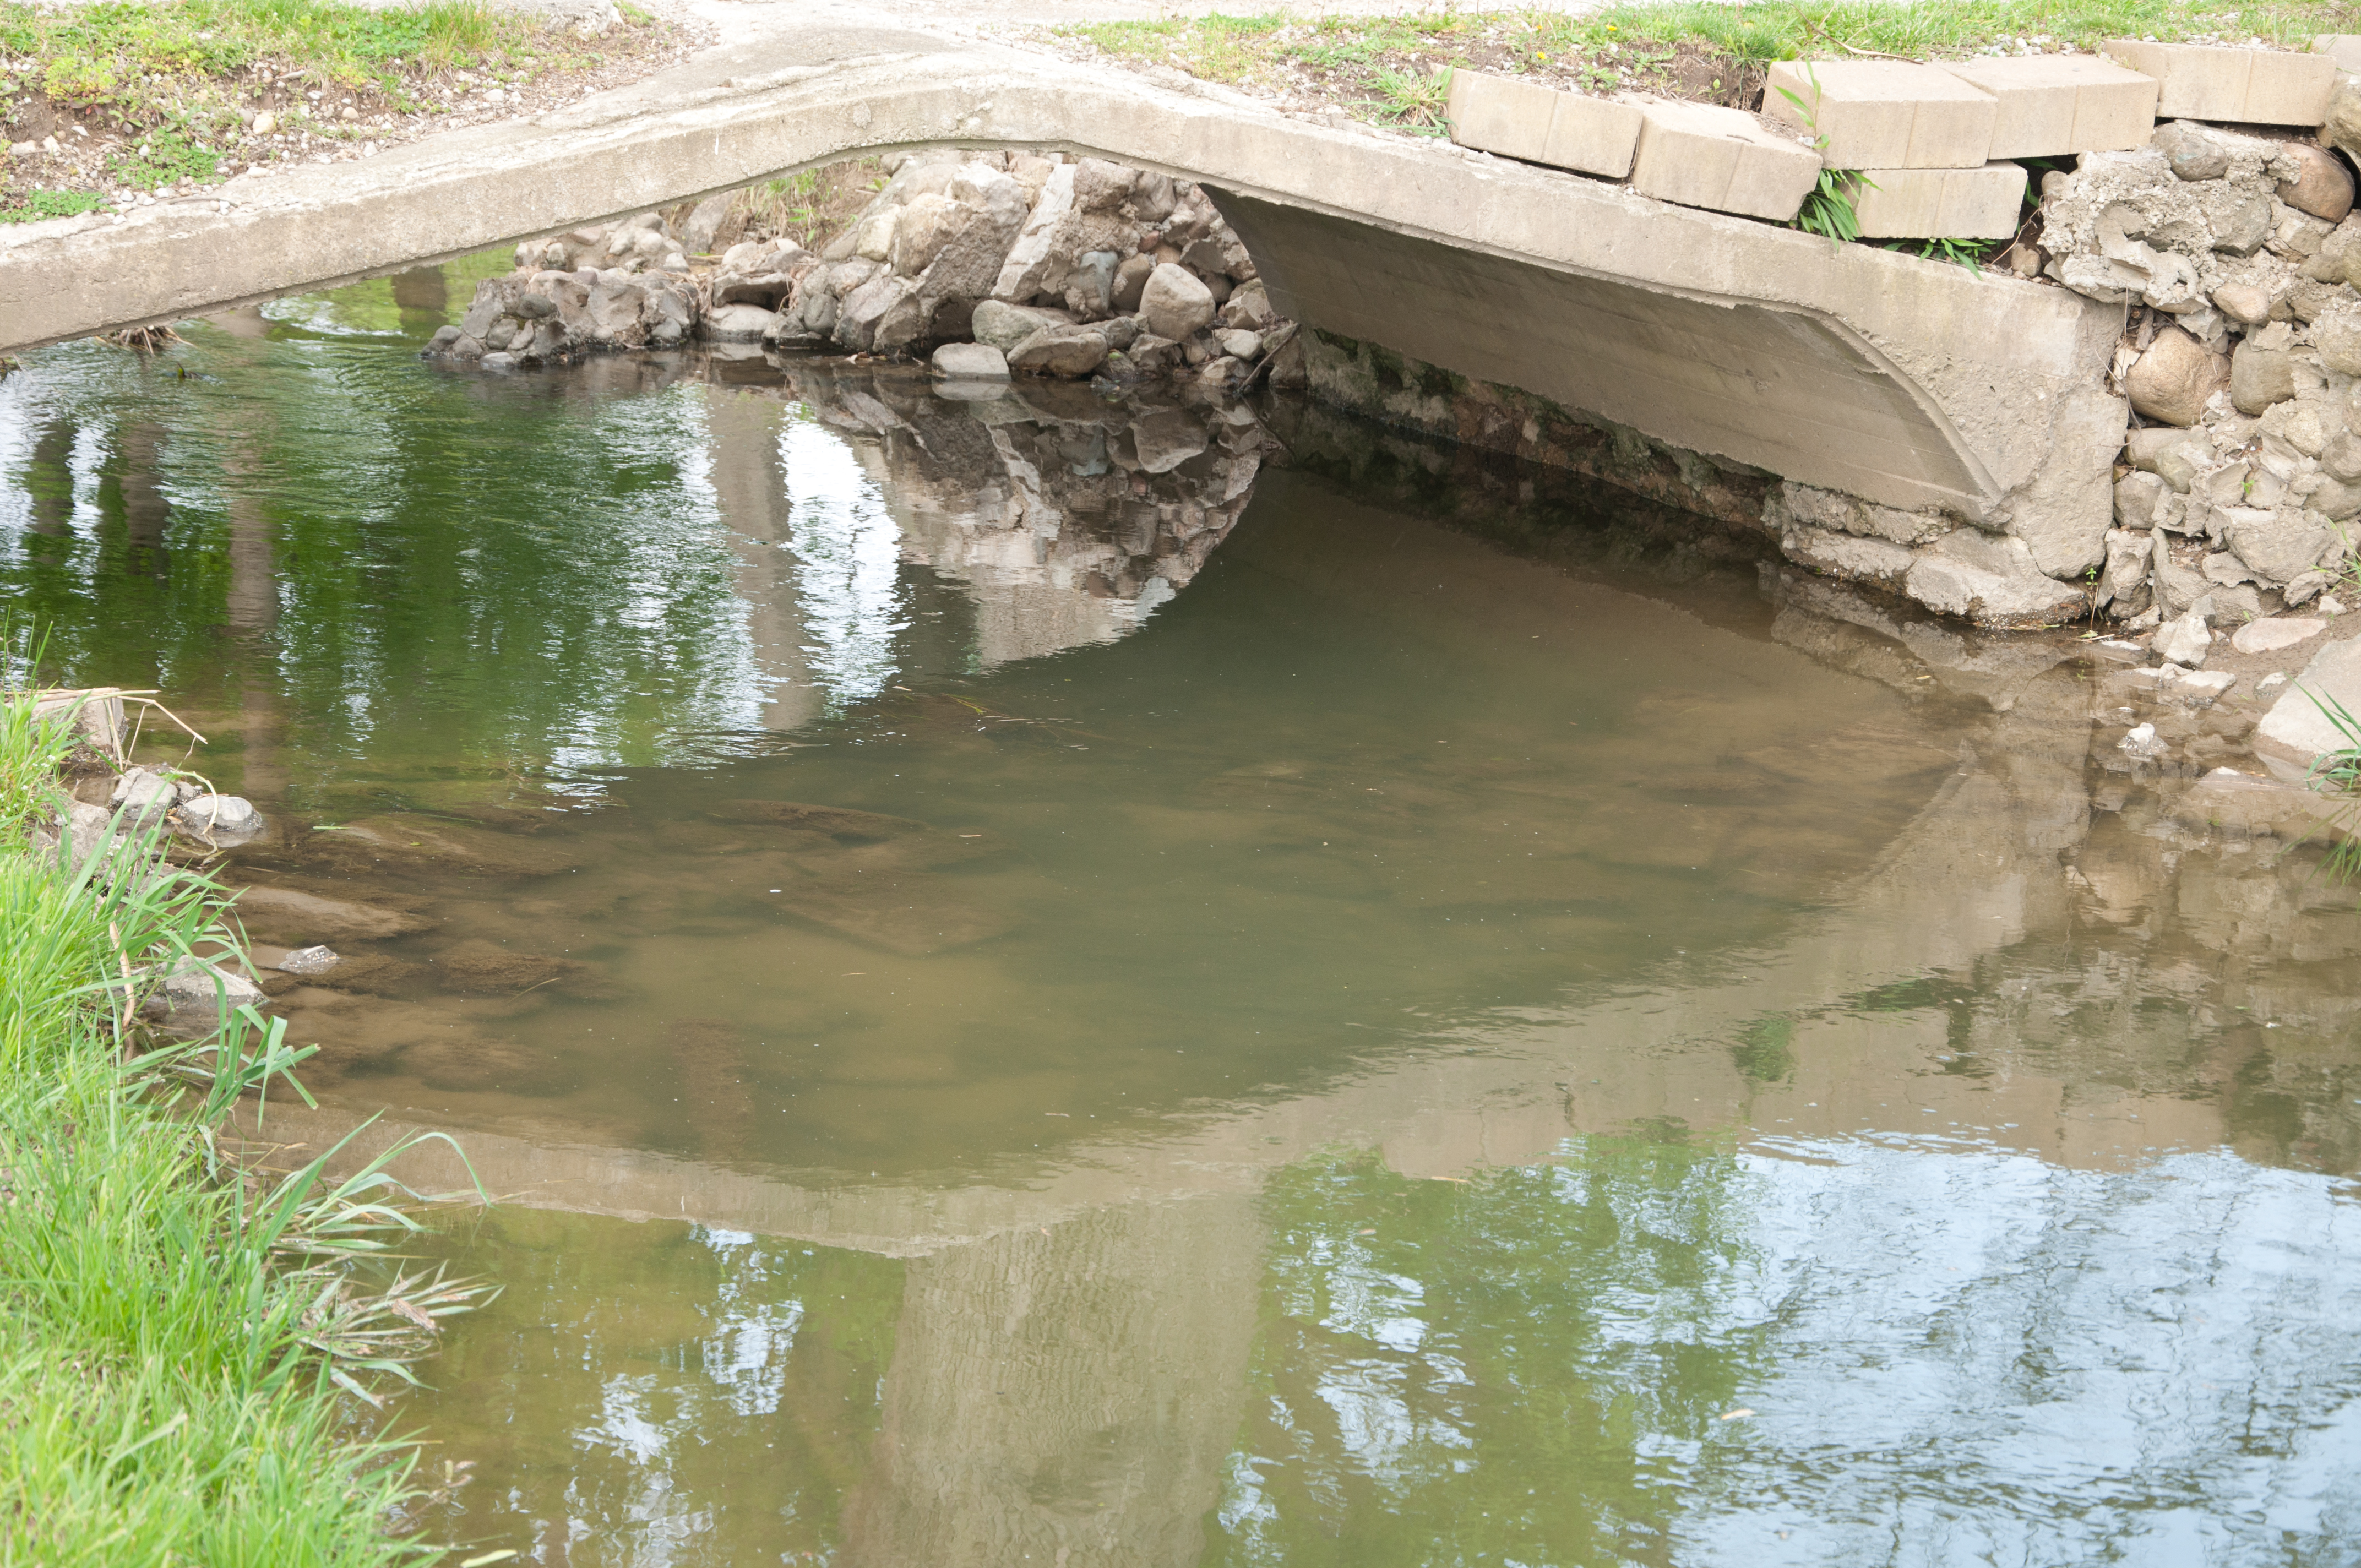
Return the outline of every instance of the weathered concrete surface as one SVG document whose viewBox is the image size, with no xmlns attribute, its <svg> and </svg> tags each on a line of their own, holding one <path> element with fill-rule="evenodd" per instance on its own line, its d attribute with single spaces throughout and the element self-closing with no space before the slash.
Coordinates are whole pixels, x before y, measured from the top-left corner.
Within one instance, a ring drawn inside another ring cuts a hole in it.
<svg viewBox="0 0 2361 1568">
<path fill-rule="evenodd" d="M 862 152 L 943 145 L 1051 148 L 1118 159 L 1206 182 L 1246 240 L 1283 310 L 1306 323 L 1381 342 L 1432 363 L 1597 411 L 1670 443 L 1897 508 L 1942 507 L 1998 528 L 2029 510 L 2103 529 L 2107 463 L 2077 433 L 2123 412 L 2102 385 L 2123 312 L 2063 291 L 1667 204 L 1597 182 L 1437 146 L 1296 122 L 1217 88 L 1180 90 L 914 32 L 844 29 L 713 51 L 649 82 L 524 124 L 477 128 L 390 151 L 372 160 L 232 181 L 225 212 L 208 200 L 150 208 L 122 223 L 86 217 L 0 235 L 0 351 L 192 314 L 394 269 L 705 194 Z"/>
</svg>

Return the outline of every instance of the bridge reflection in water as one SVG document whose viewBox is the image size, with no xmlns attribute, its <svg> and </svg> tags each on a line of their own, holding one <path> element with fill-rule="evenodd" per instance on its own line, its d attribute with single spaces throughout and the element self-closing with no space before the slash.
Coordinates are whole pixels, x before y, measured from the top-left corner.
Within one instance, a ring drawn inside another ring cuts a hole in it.
<svg viewBox="0 0 2361 1568">
<path fill-rule="evenodd" d="M 549 1563 L 1795 1562 L 2334 1557 L 2356 1542 L 2353 1189 L 2361 1080 L 2350 1034 L 2361 916 L 2308 862 L 2182 819 L 2188 781 L 2127 773 L 2095 737 L 2103 687 L 2063 645 L 1977 641 L 1796 578 L 1651 545 L 1644 508 L 1578 520 L 1527 482 L 1296 410 L 1146 409 L 1030 391 L 962 407 L 896 374 L 752 362 L 610 363 L 538 383 L 444 382 L 371 345 L 393 326 L 328 313 L 200 340 L 192 386 L 11 379 L 25 440 L 0 455 L 12 594 L 45 607 L 77 669 L 179 689 L 285 830 L 234 862 L 256 885 L 359 899 L 412 919 L 410 933 L 338 941 L 377 989 L 306 986 L 279 998 L 320 1058 L 321 1112 L 273 1109 L 266 1135 L 318 1147 L 383 1107 L 352 1157 L 413 1124 L 454 1128 L 502 1208 L 453 1223 L 451 1251 L 508 1284 L 400 1413 L 479 1475 L 421 1521 Z M 572 958 L 530 996 L 470 994 L 452 978 L 504 940 Z M 824 802 L 858 828 L 835 836 L 748 819 L 756 802 Z M 404 1160 L 420 1187 L 457 1188 L 465 1173 L 434 1145 Z M 291 365 L 317 371 L 301 405 L 256 396 Z"/>
</svg>

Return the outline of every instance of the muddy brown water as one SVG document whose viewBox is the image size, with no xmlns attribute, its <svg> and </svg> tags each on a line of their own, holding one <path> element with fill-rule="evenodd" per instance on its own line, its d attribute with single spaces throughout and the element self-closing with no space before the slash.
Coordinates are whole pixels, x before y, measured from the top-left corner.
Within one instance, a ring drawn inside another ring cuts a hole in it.
<svg viewBox="0 0 2361 1568">
<path fill-rule="evenodd" d="M 410 357 L 442 316 L 379 283 L 201 328 L 171 361 L 70 346 L 0 383 L 0 594 L 47 629 L 59 676 L 167 689 L 209 739 L 203 767 L 272 821 L 224 862 L 263 949 L 324 940 L 344 956 L 324 976 L 264 975 L 312 1063 L 318 1113 L 272 1108 L 263 1135 L 312 1146 L 448 1130 L 500 1206 L 447 1212 L 434 1249 L 507 1289 L 449 1336 L 394 1423 L 433 1439 L 417 1528 L 543 1563 L 2342 1563 L 2361 1551 L 2361 1058 L 2353 1036 L 2361 909 L 2304 849 L 2209 821 L 2195 766 L 2136 767 L 2113 741 L 2145 715 L 2206 765 L 2237 759 L 2254 704 L 2163 712 L 2068 640 L 1981 641 L 1784 573 L 1608 491 L 1488 468 L 1306 409 L 1111 402 L 1073 388 L 957 402 L 903 373 L 745 359 L 625 362 L 504 380 L 451 376 Z M 467 1182 L 442 1145 L 404 1157 L 422 1189 Z"/>
</svg>

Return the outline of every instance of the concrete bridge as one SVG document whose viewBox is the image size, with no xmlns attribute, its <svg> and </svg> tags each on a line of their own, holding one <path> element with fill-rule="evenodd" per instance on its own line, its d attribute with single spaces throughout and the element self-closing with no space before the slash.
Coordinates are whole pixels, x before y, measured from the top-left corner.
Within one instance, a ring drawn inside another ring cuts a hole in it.
<svg viewBox="0 0 2361 1568">
<path fill-rule="evenodd" d="M 1314 124 L 1174 74 L 1170 84 L 926 33 L 840 27 L 711 50 L 650 80 L 538 118 L 444 134 L 357 162 L 241 176 L 215 192 L 111 218 L 90 215 L 0 232 L 0 353 L 360 279 L 708 194 L 855 155 L 946 146 L 1063 150 L 1157 170 L 1202 183 L 1253 255 L 1278 310 L 1305 323 L 1609 419 L 1666 444 L 1898 510 L 1938 509 L 1989 532 L 2022 535 L 2045 571 L 2096 542 L 2108 522 L 2110 465 L 2122 441 L 2125 405 L 2103 384 L 2125 311 L 2053 288 L 1639 197 L 1620 187 L 1433 142 Z"/>
</svg>

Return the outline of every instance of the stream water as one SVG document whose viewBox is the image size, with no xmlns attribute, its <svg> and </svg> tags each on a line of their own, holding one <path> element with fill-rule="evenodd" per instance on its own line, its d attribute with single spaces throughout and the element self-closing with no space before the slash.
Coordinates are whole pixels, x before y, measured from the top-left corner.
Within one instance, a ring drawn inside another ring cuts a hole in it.
<svg viewBox="0 0 2361 1568">
<path fill-rule="evenodd" d="M 156 359 L 91 344 L 44 351 L 0 383 L 0 607 L 44 633 L 53 677 L 157 689 L 208 739 L 191 764 L 264 807 L 271 829 L 225 860 L 261 954 L 324 940 L 344 962 L 310 979 L 261 970 L 312 1063 L 318 1113 L 272 1110 L 265 1135 L 309 1144 L 446 1129 L 502 1204 L 450 1214 L 434 1249 L 505 1292 L 452 1329 L 394 1424 L 433 1439 L 416 1529 L 544 1565 L 2349 1563 L 2361 1556 L 2361 907 L 2304 852 L 2215 830 L 2177 807 L 2191 782 L 2123 759 L 2118 690 L 2061 639 L 1981 641 L 1664 535 L 1642 504 L 1475 466 L 1300 407 L 1112 403 L 1071 387 L 961 402 L 895 368 L 682 357 L 491 378 L 423 366 L 414 351 L 467 290 L 421 273 L 205 323 Z M 434 1145 L 402 1168 L 445 1190 L 467 1174 Z M 2252 718 L 2229 702 L 2202 721 L 2230 749 Z"/>
</svg>

